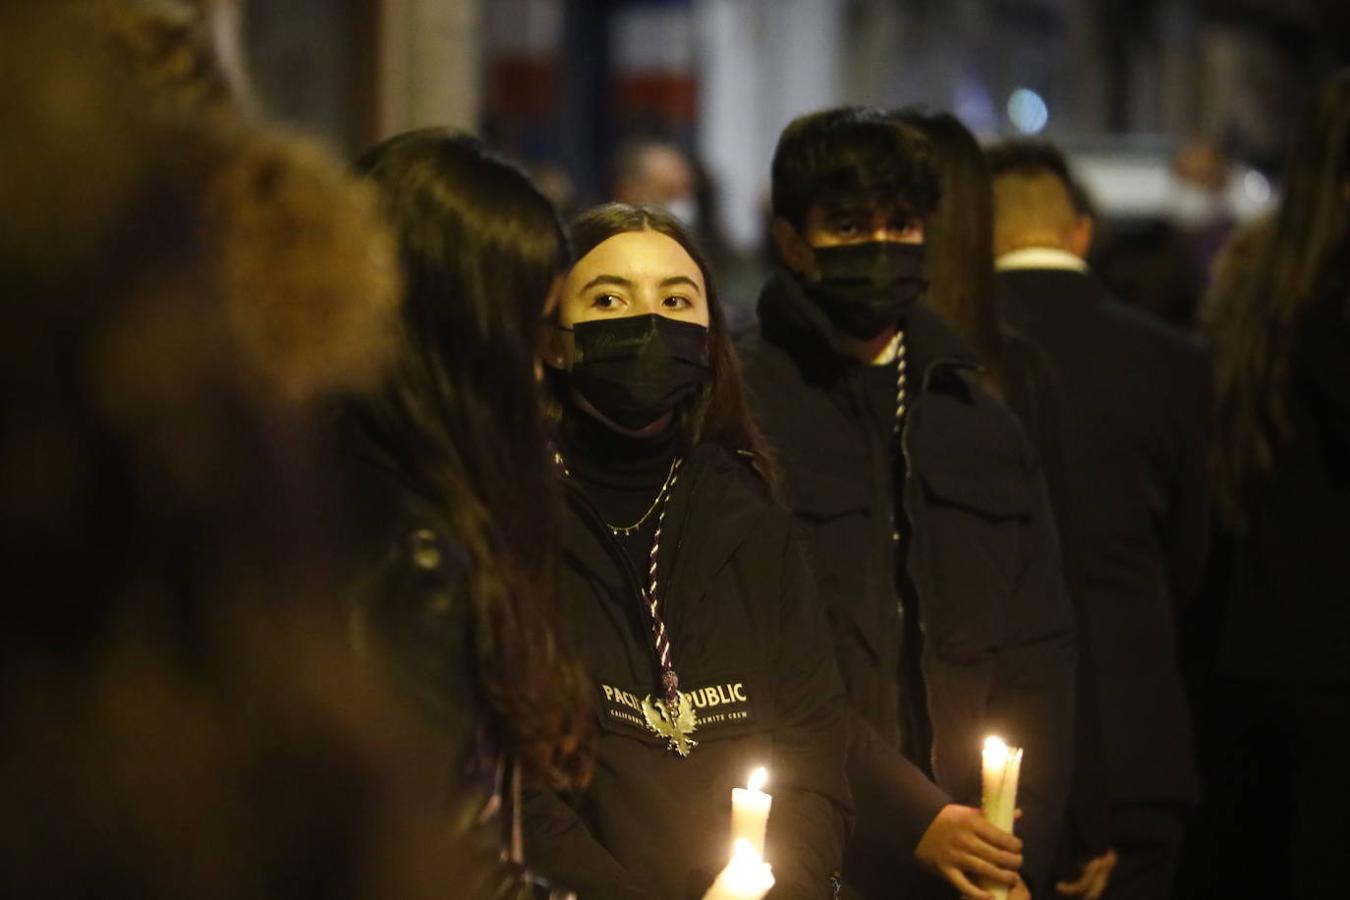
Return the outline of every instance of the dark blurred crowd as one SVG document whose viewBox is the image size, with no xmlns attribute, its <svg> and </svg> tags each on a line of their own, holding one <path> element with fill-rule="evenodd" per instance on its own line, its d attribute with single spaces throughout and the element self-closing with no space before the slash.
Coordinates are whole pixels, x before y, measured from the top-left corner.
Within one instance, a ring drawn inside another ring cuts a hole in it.
<svg viewBox="0 0 1350 900">
<path fill-rule="evenodd" d="M 0 554 L 5 616 L 0 633 L 0 897 L 972 897 L 1317 897 L 1338 890 L 1350 780 L 1339 777 L 1341 726 L 1350 722 L 1350 375 L 1350 74 L 1318 86 L 1272 213 L 1238 226 L 1213 208 L 1225 163 L 1198 146 L 1176 160 L 1195 192 L 1172 230 L 1101 241 L 1092 199 L 1062 152 L 1045 141 L 982 145 L 952 113 L 846 107 L 799 116 L 779 136 L 766 215 L 770 261 L 743 260 L 720 238 L 710 178 L 672 143 L 643 137 L 615 153 L 611 203 L 576 211 L 557 172 L 529 174 L 471 136 L 434 128 L 392 136 L 353 161 L 266 118 L 201 7 L 172 0 L 60 0 L 0 5 L 0 276 L 11 324 L 0 332 Z M 731 794 L 762 764 L 773 799 L 760 853 L 774 878 L 736 881 Z M 1023 750 L 1013 832 L 982 813 L 981 744 L 992 734 Z"/>
</svg>

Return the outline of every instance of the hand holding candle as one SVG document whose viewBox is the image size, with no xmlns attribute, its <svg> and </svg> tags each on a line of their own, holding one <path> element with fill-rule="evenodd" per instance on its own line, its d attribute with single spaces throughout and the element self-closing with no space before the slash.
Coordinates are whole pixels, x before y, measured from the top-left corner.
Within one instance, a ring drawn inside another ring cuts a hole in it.
<svg viewBox="0 0 1350 900">
<path fill-rule="evenodd" d="M 746 840 L 740 839 L 735 842 L 735 849 L 731 860 L 704 896 L 704 900 L 760 900 L 775 884 L 770 864 L 765 863 Z"/>
<path fill-rule="evenodd" d="M 1001 830 L 1012 834 L 1016 803 L 1017 786 L 1022 756 L 1022 748 L 1009 748 L 1000 738 L 992 736 L 986 739 L 983 751 L 983 787 L 982 808 L 985 819 Z M 1003 885 L 985 885 L 1000 900 L 1005 900 L 1009 891 Z"/>
<path fill-rule="evenodd" d="M 742 840 L 746 842 L 758 858 L 762 859 L 764 855 L 767 824 L 773 797 L 761 790 L 768 779 L 766 770 L 761 767 L 754 770 L 749 777 L 747 788 L 734 788 L 732 794 L 732 821 L 731 832 L 733 848 L 737 848 Z"/>
</svg>

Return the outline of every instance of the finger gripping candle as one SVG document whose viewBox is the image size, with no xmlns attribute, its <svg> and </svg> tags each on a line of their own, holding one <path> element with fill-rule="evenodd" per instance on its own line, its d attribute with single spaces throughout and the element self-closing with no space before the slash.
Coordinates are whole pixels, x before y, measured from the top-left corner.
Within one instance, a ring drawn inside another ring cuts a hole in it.
<svg viewBox="0 0 1350 900">
<path fill-rule="evenodd" d="M 1010 748 L 1001 738 L 990 736 L 985 741 L 983 752 L 983 785 L 982 808 L 985 819 L 996 827 L 1012 834 L 1016 804 L 1017 786 L 1023 752 L 1021 748 Z M 1004 886 L 986 882 L 985 886 L 1000 900 L 1005 900 L 1009 890 Z"/>
<path fill-rule="evenodd" d="M 773 797 L 762 789 L 767 780 L 767 771 L 761 767 L 754 770 L 749 777 L 747 788 L 734 788 L 732 794 L 732 819 L 731 836 L 734 849 L 739 841 L 744 840 L 760 859 L 764 856 L 767 823 Z"/>
</svg>

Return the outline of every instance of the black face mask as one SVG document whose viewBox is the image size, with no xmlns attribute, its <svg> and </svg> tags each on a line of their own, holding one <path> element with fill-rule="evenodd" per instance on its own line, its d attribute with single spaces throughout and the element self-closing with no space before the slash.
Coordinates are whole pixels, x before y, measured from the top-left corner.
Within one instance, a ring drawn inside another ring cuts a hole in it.
<svg viewBox="0 0 1350 900">
<path fill-rule="evenodd" d="M 569 373 L 572 387 L 605 417 L 623 428 L 637 430 L 655 421 L 702 388 L 708 373 L 708 328 L 697 324 L 675 320 L 661 315 L 651 314 L 581 322 L 574 327 L 576 360 Z"/>
<path fill-rule="evenodd" d="M 927 282 L 923 279 L 924 245 L 886 241 L 812 248 L 821 274 L 819 280 L 804 284 L 807 295 L 817 304 L 840 332 L 860 340 L 871 339 L 902 320 L 923 292 Z"/>
</svg>

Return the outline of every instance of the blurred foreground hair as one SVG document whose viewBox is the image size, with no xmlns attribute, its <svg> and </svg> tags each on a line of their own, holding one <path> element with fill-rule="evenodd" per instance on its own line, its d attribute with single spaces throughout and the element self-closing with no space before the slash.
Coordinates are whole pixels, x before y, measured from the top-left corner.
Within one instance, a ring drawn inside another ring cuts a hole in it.
<svg viewBox="0 0 1350 900">
<path fill-rule="evenodd" d="M 1217 312 L 1207 329 L 1213 342 L 1215 366 L 1215 433 L 1212 445 L 1212 475 L 1217 504 L 1231 526 L 1241 527 L 1249 495 L 1275 467 L 1277 455 L 1290 432 L 1289 406 L 1294 338 L 1309 309 L 1330 291 L 1346 289 L 1350 223 L 1350 70 L 1342 70 L 1323 85 L 1291 147 L 1283 199 L 1268 238 L 1256 251 L 1249 278 L 1231 285 L 1233 295 L 1211 301 Z"/>
<path fill-rule="evenodd" d="M 63 900 L 82 898 L 444 897 L 445 884 L 473 885 L 466 849 L 446 837 L 442 804 L 425 797 L 417 771 L 415 725 L 352 655 L 337 605 L 345 521 L 298 409 L 271 402 L 248 376 L 222 305 L 202 209 L 202 174 L 177 158 L 182 134 L 144 116 L 143 98 L 101 54 L 90 31 L 63 3 L 0 4 L 0 44 L 7 54 L 0 78 L 0 192 L 8 207 L 0 228 L 0 287 L 9 301 L 0 343 L 0 628 L 0 835 L 0 896 Z"/>
</svg>

